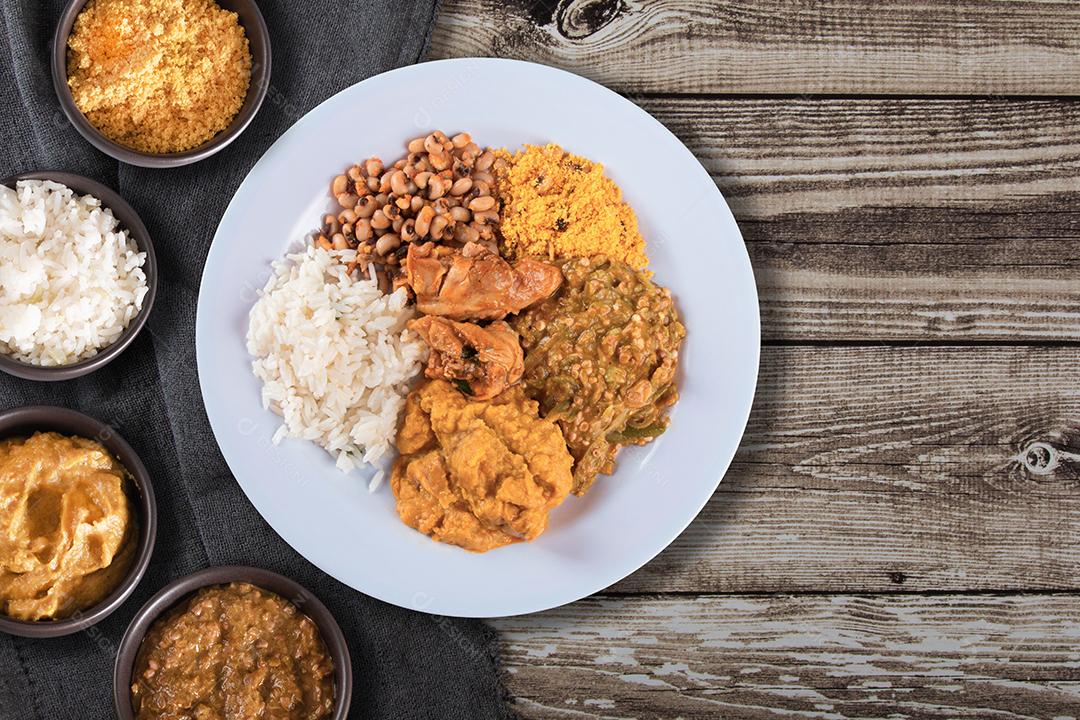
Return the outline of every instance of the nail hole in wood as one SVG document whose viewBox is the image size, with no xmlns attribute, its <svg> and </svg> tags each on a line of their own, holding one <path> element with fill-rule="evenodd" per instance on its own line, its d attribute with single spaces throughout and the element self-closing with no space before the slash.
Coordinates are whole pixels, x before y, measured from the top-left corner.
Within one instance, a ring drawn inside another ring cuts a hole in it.
<svg viewBox="0 0 1080 720">
<path fill-rule="evenodd" d="M 1058 452 L 1054 447 L 1042 442 L 1033 442 L 1020 455 L 1021 462 L 1029 472 L 1035 475 L 1049 475 L 1058 467 L 1059 461 Z"/>
<path fill-rule="evenodd" d="M 907 576 L 903 572 L 897 571 L 888 572 L 888 576 L 891 582 L 895 584 L 902 584 L 906 582 Z"/>
</svg>

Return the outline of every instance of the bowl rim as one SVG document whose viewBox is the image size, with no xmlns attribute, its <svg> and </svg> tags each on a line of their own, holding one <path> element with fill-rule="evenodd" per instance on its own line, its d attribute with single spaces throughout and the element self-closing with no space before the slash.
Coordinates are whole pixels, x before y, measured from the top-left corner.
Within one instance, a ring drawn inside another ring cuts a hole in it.
<svg viewBox="0 0 1080 720">
<path fill-rule="evenodd" d="M 52 39 L 51 56 L 51 73 L 54 88 L 64 115 L 81 136 L 99 150 L 119 161 L 136 166 L 150 168 L 164 168 L 179 167 L 197 162 L 216 154 L 234 141 L 250 125 L 264 101 L 270 84 L 271 68 L 271 43 L 269 30 L 256 0 L 234 0 L 248 6 L 251 11 L 252 26 L 240 19 L 251 48 L 253 35 L 258 35 L 261 42 L 258 56 L 252 50 L 252 67 L 250 85 L 242 106 L 228 126 L 199 146 L 176 153 L 159 154 L 142 152 L 115 142 L 93 126 L 76 105 L 67 80 L 67 42 L 76 18 L 88 0 L 69 0 L 57 23 Z"/>
<path fill-rule="evenodd" d="M 150 474 L 133 448 L 109 425 L 76 410 L 55 406 L 35 405 L 0 411 L 0 438 L 41 431 L 53 431 L 96 440 L 106 447 L 121 463 L 129 473 L 136 488 L 138 497 L 131 498 L 139 514 L 140 523 L 136 558 L 121 583 L 99 603 L 69 618 L 52 621 L 24 621 L 0 615 L 0 632 L 27 638 L 49 638 L 67 636 L 87 629 L 109 616 L 127 600 L 141 581 L 149 565 L 155 545 L 157 530 L 157 505 Z"/>
<path fill-rule="evenodd" d="M 114 666 L 113 681 L 113 692 L 117 715 L 120 720 L 134 720 L 135 716 L 131 703 L 130 688 L 135 662 L 145 636 L 153 624 L 164 614 L 202 588 L 234 582 L 246 582 L 278 595 L 293 603 L 300 611 L 314 622 L 334 662 L 335 697 L 333 713 L 328 720 L 347 720 L 351 701 L 353 681 L 351 658 L 345 636 L 333 615 L 316 595 L 294 580 L 267 569 L 241 565 L 227 565 L 207 568 L 175 579 L 167 584 L 151 597 L 135 615 L 122 637 Z"/>
<path fill-rule="evenodd" d="M 100 369 L 120 355 L 133 341 L 145 325 L 156 299 L 158 280 L 158 263 L 151 236 L 140 216 L 128 202 L 114 190 L 95 180 L 70 172 L 46 170 L 16 174 L 4 179 L 0 183 L 13 188 L 17 182 L 24 180 L 49 180 L 63 184 L 78 194 L 95 196 L 101 203 L 102 207 L 110 209 L 120 226 L 127 231 L 146 258 L 143 268 L 147 281 L 147 293 L 143 300 L 143 306 L 114 343 L 101 349 L 94 356 L 68 365 L 54 366 L 32 365 L 0 353 L 0 370 L 19 378 L 40 381 L 63 381 L 83 376 Z"/>
</svg>

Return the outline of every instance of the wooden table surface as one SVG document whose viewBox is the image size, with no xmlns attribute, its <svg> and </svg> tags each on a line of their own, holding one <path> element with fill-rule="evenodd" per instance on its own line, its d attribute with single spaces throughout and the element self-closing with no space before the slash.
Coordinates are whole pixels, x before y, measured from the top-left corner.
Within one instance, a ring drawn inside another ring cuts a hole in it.
<svg viewBox="0 0 1080 720">
<path fill-rule="evenodd" d="M 508 688 L 524 718 L 887 717 L 1051 718 L 1080 716 L 1080 175 L 1080 4 L 1074 0 L 730 0 L 444 0 L 429 57 L 500 56 L 549 63 L 598 80 L 638 103 L 678 135 L 711 173 L 739 220 L 755 269 L 761 300 L 764 345 L 757 400 L 740 452 L 712 501 L 674 544 L 646 567 L 595 597 L 546 613 L 497 621 Z"/>
</svg>

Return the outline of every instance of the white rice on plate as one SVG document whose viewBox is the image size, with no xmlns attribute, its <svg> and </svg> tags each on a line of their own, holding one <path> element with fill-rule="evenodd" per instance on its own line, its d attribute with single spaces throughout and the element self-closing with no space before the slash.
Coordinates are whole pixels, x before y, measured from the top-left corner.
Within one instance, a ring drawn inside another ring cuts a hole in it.
<svg viewBox="0 0 1080 720">
<path fill-rule="evenodd" d="M 89 195 L 80 196 L 64 185 L 50 181 L 19 181 L 14 189 L 0 185 L 0 353 L 20 361 L 39 366 L 63 366 L 87 359 L 116 341 L 141 309 L 148 287 L 143 268 L 146 257 L 112 214 L 97 198 Z"/>
<path fill-rule="evenodd" d="M 250 313 L 247 345 L 255 375 L 263 382 L 262 403 L 285 420 L 273 437 L 275 444 L 288 437 L 314 441 L 335 457 L 338 469 L 347 472 L 360 465 L 378 462 L 391 450 L 410 382 L 420 373 L 427 349 L 417 334 L 405 327 L 414 314 L 403 288 L 387 296 L 380 291 L 372 272 L 370 280 L 352 278 L 343 264 L 355 258 L 355 251 L 327 251 L 312 247 L 273 263 L 273 274 Z M 383 477 L 378 471 L 370 484 L 373 491 Z"/>
</svg>

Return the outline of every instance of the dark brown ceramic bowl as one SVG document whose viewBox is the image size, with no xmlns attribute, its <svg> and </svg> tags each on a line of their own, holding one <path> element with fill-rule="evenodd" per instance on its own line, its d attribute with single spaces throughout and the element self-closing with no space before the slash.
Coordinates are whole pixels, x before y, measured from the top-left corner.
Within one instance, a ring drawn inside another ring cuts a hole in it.
<svg viewBox="0 0 1080 720">
<path fill-rule="evenodd" d="M 345 637 L 333 616 L 317 597 L 295 581 L 268 570 L 244 566 L 222 566 L 203 570 L 171 582 L 149 600 L 136 615 L 122 638 L 114 670 L 114 698 L 119 720 L 135 720 L 130 694 L 134 667 L 141 644 L 148 631 L 157 619 L 201 588 L 235 582 L 246 582 L 275 593 L 292 602 L 316 624 L 334 663 L 335 703 L 330 720 L 347 720 L 352 692 L 352 665 Z"/>
<path fill-rule="evenodd" d="M 45 638 L 69 635 L 86 629 L 108 616 L 124 603 L 141 580 L 149 563 L 155 543 L 157 523 L 157 507 L 149 474 L 134 450 L 109 426 L 84 414 L 65 408 L 42 406 L 31 406 L 0 412 L 0 439 L 27 436 L 39 431 L 54 431 L 65 435 L 85 437 L 101 443 L 119 460 L 132 476 L 131 500 L 138 516 L 139 534 L 135 558 L 130 569 L 120 585 L 98 604 L 68 619 L 36 622 L 21 621 L 0 615 L 0 632 L 31 638 Z"/>
<path fill-rule="evenodd" d="M 51 60 L 53 83 L 63 111 L 69 121 L 84 138 L 101 151 L 120 161 L 133 165 L 152 168 L 176 167 L 200 161 L 220 151 L 238 137 L 252 121 L 264 99 L 270 84 L 271 58 L 269 30 L 255 0 L 216 0 L 221 7 L 238 14 L 240 25 L 244 28 L 252 58 L 252 76 L 246 97 L 238 113 L 229 126 L 201 145 L 179 153 L 163 154 L 145 153 L 114 142 L 92 125 L 76 105 L 67 82 L 67 42 L 76 19 L 88 0 L 70 0 L 61 17 L 54 34 Z"/>
<path fill-rule="evenodd" d="M 64 366 L 38 366 L 22 362 L 0 354 L 0 371 L 25 379 L 44 381 L 58 381 L 71 379 L 88 374 L 102 367 L 120 355 L 132 342 L 143 327 L 151 311 L 156 295 L 158 280 L 156 257 L 149 233 L 136 212 L 124 199 L 111 189 L 93 180 L 75 174 L 55 171 L 43 171 L 17 175 L 3 180 L 2 184 L 13 187 L 18 180 L 51 180 L 66 185 L 80 195 L 90 194 L 100 200 L 103 206 L 111 210 L 121 228 L 126 229 L 140 250 L 146 253 L 146 259 L 143 269 L 147 279 L 147 292 L 141 309 L 125 330 L 113 344 L 101 350 L 91 358 Z"/>
</svg>

